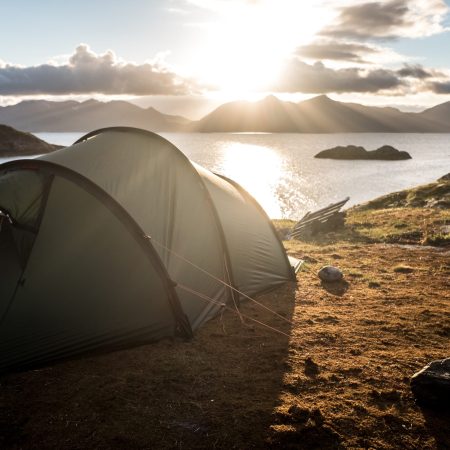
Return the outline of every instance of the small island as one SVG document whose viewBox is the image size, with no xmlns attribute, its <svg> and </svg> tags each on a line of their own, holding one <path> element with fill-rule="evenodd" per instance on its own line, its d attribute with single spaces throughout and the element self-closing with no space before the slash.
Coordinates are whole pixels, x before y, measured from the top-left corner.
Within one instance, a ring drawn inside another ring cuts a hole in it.
<svg viewBox="0 0 450 450">
<path fill-rule="evenodd" d="M 373 151 L 368 151 L 362 146 L 349 145 L 347 146 L 338 146 L 324 150 L 315 155 L 315 158 L 340 159 L 343 160 L 405 160 L 413 158 L 407 151 L 400 151 L 389 145 L 385 145 Z"/>
<path fill-rule="evenodd" d="M 62 146 L 50 144 L 38 138 L 30 133 L 23 132 L 9 126 L 0 124 L 0 157 L 8 157 L 36 155 L 49 153 L 63 147 Z"/>
</svg>

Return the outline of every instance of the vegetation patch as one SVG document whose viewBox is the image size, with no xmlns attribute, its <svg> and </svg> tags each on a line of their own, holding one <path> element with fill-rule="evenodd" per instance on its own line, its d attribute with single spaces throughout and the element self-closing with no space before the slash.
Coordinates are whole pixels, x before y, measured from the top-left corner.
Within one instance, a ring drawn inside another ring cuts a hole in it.
<svg viewBox="0 0 450 450">
<path fill-rule="evenodd" d="M 354 207 L 345 211 L 345 226 L 326 233 L 320 233 L 307 237 L 302 238 L 303 242 L 307 242 L 318 245 L 327 245 L 340 241 L 367 243 L 411 244 L 416 245 L 445 246 L 450 245 L 450 180 L 447 176 L 438 181 L 411 189 L 393 193 Z M 286 238 L 296 222 L 287 220 L 275 220 L 274 224 L 282 238 Z"/>
<path fill-rule="evenodd" d="M 414 272 L 414 268 L 411 267 L 406 265 L 398 265 L 393 268 L 393 270 L 394 272 L 399 273 L 410 273 Z"/>
<path fill-rule="evenodd" d="M 347 211 L 346 224 L 347 228 L 353 232 L 353 237 L 357 239 L 365 239 L 375 242 L 410 244 L 442 245 L 448 242 L 450 235 L 442 231 L 443 224 L 450 223 L 450 210 L 436 208 L 397 207 L 393 208 L 373 209 L 355 209 Z"/>
</svg>

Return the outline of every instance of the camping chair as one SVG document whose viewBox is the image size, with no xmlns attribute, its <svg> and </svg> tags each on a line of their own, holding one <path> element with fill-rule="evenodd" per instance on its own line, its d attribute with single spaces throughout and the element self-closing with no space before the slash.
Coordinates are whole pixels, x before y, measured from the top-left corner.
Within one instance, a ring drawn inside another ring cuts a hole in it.
<svg viewBox="0 0 450 450">
<path fill-rule="evenodd" d="M 345 199 L 336 203 L 328 205 L 328 206 L 314 212 L 307 212 L 295 225 L 289 237 L 292 238 L 297 238 L 310 236 L 322 231 L 329 230 L 343 224 L 343 213 L 339 211 L 348 201 L 350 197 L 346 197 Z"/>
</svg>

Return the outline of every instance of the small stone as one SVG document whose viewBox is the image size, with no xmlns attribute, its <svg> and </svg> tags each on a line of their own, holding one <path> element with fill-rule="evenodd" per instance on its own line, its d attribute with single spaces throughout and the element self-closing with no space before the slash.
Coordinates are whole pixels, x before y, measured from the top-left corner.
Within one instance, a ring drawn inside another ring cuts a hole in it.
<svg viewBox="0 0 450 450">
<path fill-rule="evenodd" d="M 430 407 L 434 407 L 440 409 L 450 409 L 450 358 L 433 361 L 411 377 L 410 383 L 411 389 L 416 398 L 419 403 Z"/>
<path fill-rule="evenodd" d="M 319 408 L 315 408 L 311 411 L 310 412 L 310 418 L 315 422 L 316 426 L 321 426 L 324 422 L 324 418 Z"/>
<path fill-rule="evenodd" d="M 307 357 L 305 360 L 305 366 L 304 373 L 308 376 L 313 377 L 318 375 L 320 371 L 319 366 L 313 361 L 311 357 Z"/>
<path fill-rule="evenodd" d="M 293 422 L 302 423 L 306 423 L 309 418 L 310 414 L 309 409 L 300 407 L 301 406 L 296 405 L 292 405 L 288 410 L 288 412 Z"/>
<path fill-rule="evenodd" d="M 323 281 L 328 282 L 336 282 L 342 280 L 343 276 L 343 274 L 339 268 L 332 266 L 325 266 L 320 269 L 318 273 L 318 277 Z"/>
</svg>

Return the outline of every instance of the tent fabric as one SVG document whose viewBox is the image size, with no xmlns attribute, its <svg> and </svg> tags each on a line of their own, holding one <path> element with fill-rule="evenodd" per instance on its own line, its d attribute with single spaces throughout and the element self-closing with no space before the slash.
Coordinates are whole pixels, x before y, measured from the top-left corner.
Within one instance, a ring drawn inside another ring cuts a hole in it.
<svg viewBox="0 0 450 450">
<path fill-rule="evenodd" d="M 0 287 L 0 370 L 42 363 L 97 349 L 147 342 L 178 334 L 186 336 L 217 314 L 222 305 L 239 299 L 226 283 L 247 295 L 254 295 L 292 279 L 294 275 L 286 254 L 269 220 L 255 200 L 238 185 L 195 164 L 167 140 L 153 133 L 129 128 L 111 128 L 90 133 L 73 145 L 36 159 L 16 161 L 0 165 L 0 210 L 10 220 L 0 233 L 0 267 L 2 271 Z M 183 285 L 212 299 L 208 302 L 185 290 Z"/>
</svg>

